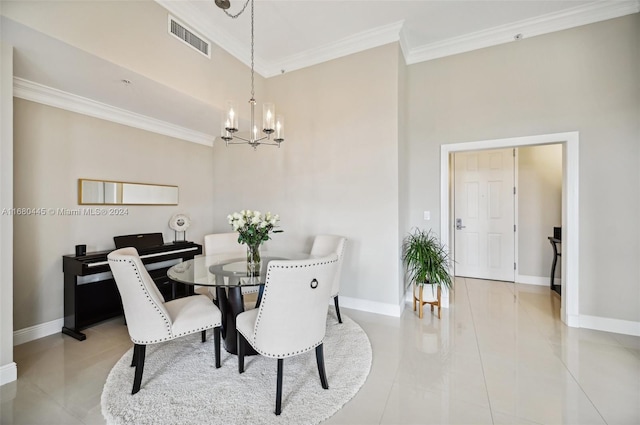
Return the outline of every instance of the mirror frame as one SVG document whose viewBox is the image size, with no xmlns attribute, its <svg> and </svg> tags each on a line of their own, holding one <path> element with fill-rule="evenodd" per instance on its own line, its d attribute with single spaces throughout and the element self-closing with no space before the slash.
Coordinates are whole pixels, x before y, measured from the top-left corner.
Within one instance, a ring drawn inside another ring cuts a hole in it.
<svg viewBox="0 0 640 425">
<path fill-rule="evenodd" d="M 78 181 L 78 204 L 81 205 L 142 205 L 151 206 L 149 205 L 167 206 L 178 205 L 179 199 L 179 190 L 178 186 L 172 185 L 155 184 L 118 181 L 91 179 L 86 179 L 80 178 Z M 151 202 L 142 203 L 130 202 L 117 202 L 113 203 L 109 202 L 83 202 L 83 182 L 113 183 L 119 185 L 151 186 L 159 189 L 164 188 L 175 188 L 176 192 L 176 203 Z"/>
</svg>

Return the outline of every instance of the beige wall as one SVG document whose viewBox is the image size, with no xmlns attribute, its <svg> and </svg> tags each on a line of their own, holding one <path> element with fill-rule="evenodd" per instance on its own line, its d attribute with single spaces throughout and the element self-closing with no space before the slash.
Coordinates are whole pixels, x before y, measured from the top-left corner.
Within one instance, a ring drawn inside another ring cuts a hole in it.
<svg viewBox="0 0 640 425">
<path fill-rule="evenodd" d="M 547 237 L 553 236 L 553 227 L 560 227 L 562 220 L 562 144 L 525 147 L 518 148 L 518 275 L 547 278 L 547 284 L 554 253 Z M 560 278 L 560 261 L 556 267 L 556 276 Z"/>
<path fill-rule="evenodd" d="M 398 306 L 398 134 L 397 121 L 398 99 L 398 45 L 392 44 L 272 78 L 268 82 L 268 94 L 257 98 L 271 99 L 285 116 L 286 138 L 281 148 L 259 147 L 257 152 L 238 146 L 227 148 L 222 145 L 214 146 L 214 200 L 217 206 L 214 224 L 217 231 L 227 231 L 226 214 L 246 208 L 269 210 L 280 215 L 283 233 L 275 236 L 272 245 L 309 249 L 312 236 L 319 233 L 339 234 L 350 238 L 343 269 L 341 295 Z"/>
<path fill-rule="evenodd" d="M 637 263 L 640 256 L 640 187 L 639 183 L 640 157 L 640 91 L 640 14 L 625 17 L 410 66 L 409 70 L 410 162 L 408 211 L 411 225 L 420 225 L 420 211 L 427 209 L 439 211 L 439 152 L 441 144 L 574 131 L 580 131 L 580 256 L 579 263 L 580 285 L 580 314 L 640 322 L 640 268 Z M 440 217 L 434 216 L 433 228 L 439 228 Z"/>
<path fill-rule="evenodd" d="M 175 238 L 168 226 L 169 218 L 176 213 L 187 213 L 193 221 L 187 235 L 189 239 L 201 242 L 204 234 L 211 232 L 215 205 L 212 201 L 213 187 L 212 148 L 166 137 L 28 101 L 15 99 L 14 133 L 15 137 L 14 186 L 16 206 L 43 208 L 77 208 L 77 178 L 88 178 L 179 185 L 179 206 L 125 206 L 128 214 L 124 216 L 67 216 L 59 214 L 16 216 L 14 220 L 14 329 L 20 329 L 58 319 L 63 318 L 63 290 L 62 255 L 73 254 L 75 244 L 86 244 L 88 252 L 113 248 L 113 236 L 149 232 L 162 232 L 167 243 Z"/>
<path fill-rule="evenodd" d="M 0 385 L 14 378 L 15 369 L 13 365 L 13 248 L 13 215 L 3 212 L 0 216 Z M 0 41 L 0 181 L 0 210 L 6 209 L 10 211 L 13 206 L 13 98 L 13 47 Z"/>
<path fill-rule="evenodd" d="M 401 49 L 398 53 L 398 110 L 397 116 L 398 136 L 398 231 L 400 251 L 398 281 L 402 283 L 398 285 L 399 294 L 400 300 L 404 296 L 404 292 L 409 283 L 405 278 L 405 269 L 402 263 L 402 246 L 404 237 L 406 236 L 405 231 L 408 225 L 408 216 L 404 207 L 408 202 L 408 157 L 407 148 L 409 139 L 407 130 L 408 126 L 407 116 L 408 114 L 408 78 L 407 67 Z"/>
</svg>

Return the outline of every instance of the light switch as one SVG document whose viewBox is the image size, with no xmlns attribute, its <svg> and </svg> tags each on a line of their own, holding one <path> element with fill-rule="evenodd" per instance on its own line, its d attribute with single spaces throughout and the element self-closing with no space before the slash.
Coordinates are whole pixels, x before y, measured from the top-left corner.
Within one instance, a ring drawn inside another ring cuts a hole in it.
<svg viewBox="0 0 640 425">
<path fill-rule="evenodd" d="M 423 214 L 424 220 L 430 220 L 431 216 L 430 211 L 424 211 L 424 216 Z"/>
</svg>

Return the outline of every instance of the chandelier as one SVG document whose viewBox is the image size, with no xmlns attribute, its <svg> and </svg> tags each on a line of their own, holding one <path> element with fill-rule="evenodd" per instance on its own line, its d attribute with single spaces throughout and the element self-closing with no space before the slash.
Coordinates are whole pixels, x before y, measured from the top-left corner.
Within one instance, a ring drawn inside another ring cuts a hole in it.
<svg viewBox="0 0 640 425">
<path fill-rule="evenodd" d="M 254 92 L 254 0 L 247 0 L 242 9 L 236 14 L 230 14 L 227 10 L 230 6 L 230 0 L 215 0 L 216 5 L 222 9 L 228 16 L 234 19 L 240 16 L 245 10 L 250 2 L 251 4 L 251 97 L 249 101 L 250 107 L 250 125 L 249 136 L 246 138 L 238 135 L 238 109 L 236 103 L 228 100 L 222 116 L 221 137 L 225 142 L 227 146 L 231 144 L 248 144 L 256 150 L 259 145 L 270 145 L 279 147 L 284 140 L 284 120 L 282 116 L 275 114 L 275 105 L 272 103 L 263 103 L 263 110 L 261 132 L 258 131 L 258 126 L 255 120 L 255 110 L 256 102 Z"/>
</svg>

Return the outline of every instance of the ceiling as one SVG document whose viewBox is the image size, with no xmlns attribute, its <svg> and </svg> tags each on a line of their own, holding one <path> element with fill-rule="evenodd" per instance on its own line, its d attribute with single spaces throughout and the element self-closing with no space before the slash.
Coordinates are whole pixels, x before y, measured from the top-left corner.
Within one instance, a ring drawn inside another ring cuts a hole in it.
<svg viewBox="0 0 640 425">
<path fill-rule="evenodd" d="M 625 15 L 640 10 L 640 0 L 591 1 L 567 0 L 505 0 L 469 1 L 447 0 L 379 0 L 375 1 L 359 0 L 255 0 L 255 37 L 256 71 L 266 77 L 297 69 L 395 41 L 400 41 L 406 62 L 410 64 L 484 47 L 513 41 L 519 37 L 525 38 Z M 250 5 L 236 20 L 229 17 L 212 1 L 185 1 L 155 0 L 186 24 L 245 63 L 250 63 Z M 247 0 L 231 0 L 230 14 L 235 14 L 242 10 Z"/>
</svg>

